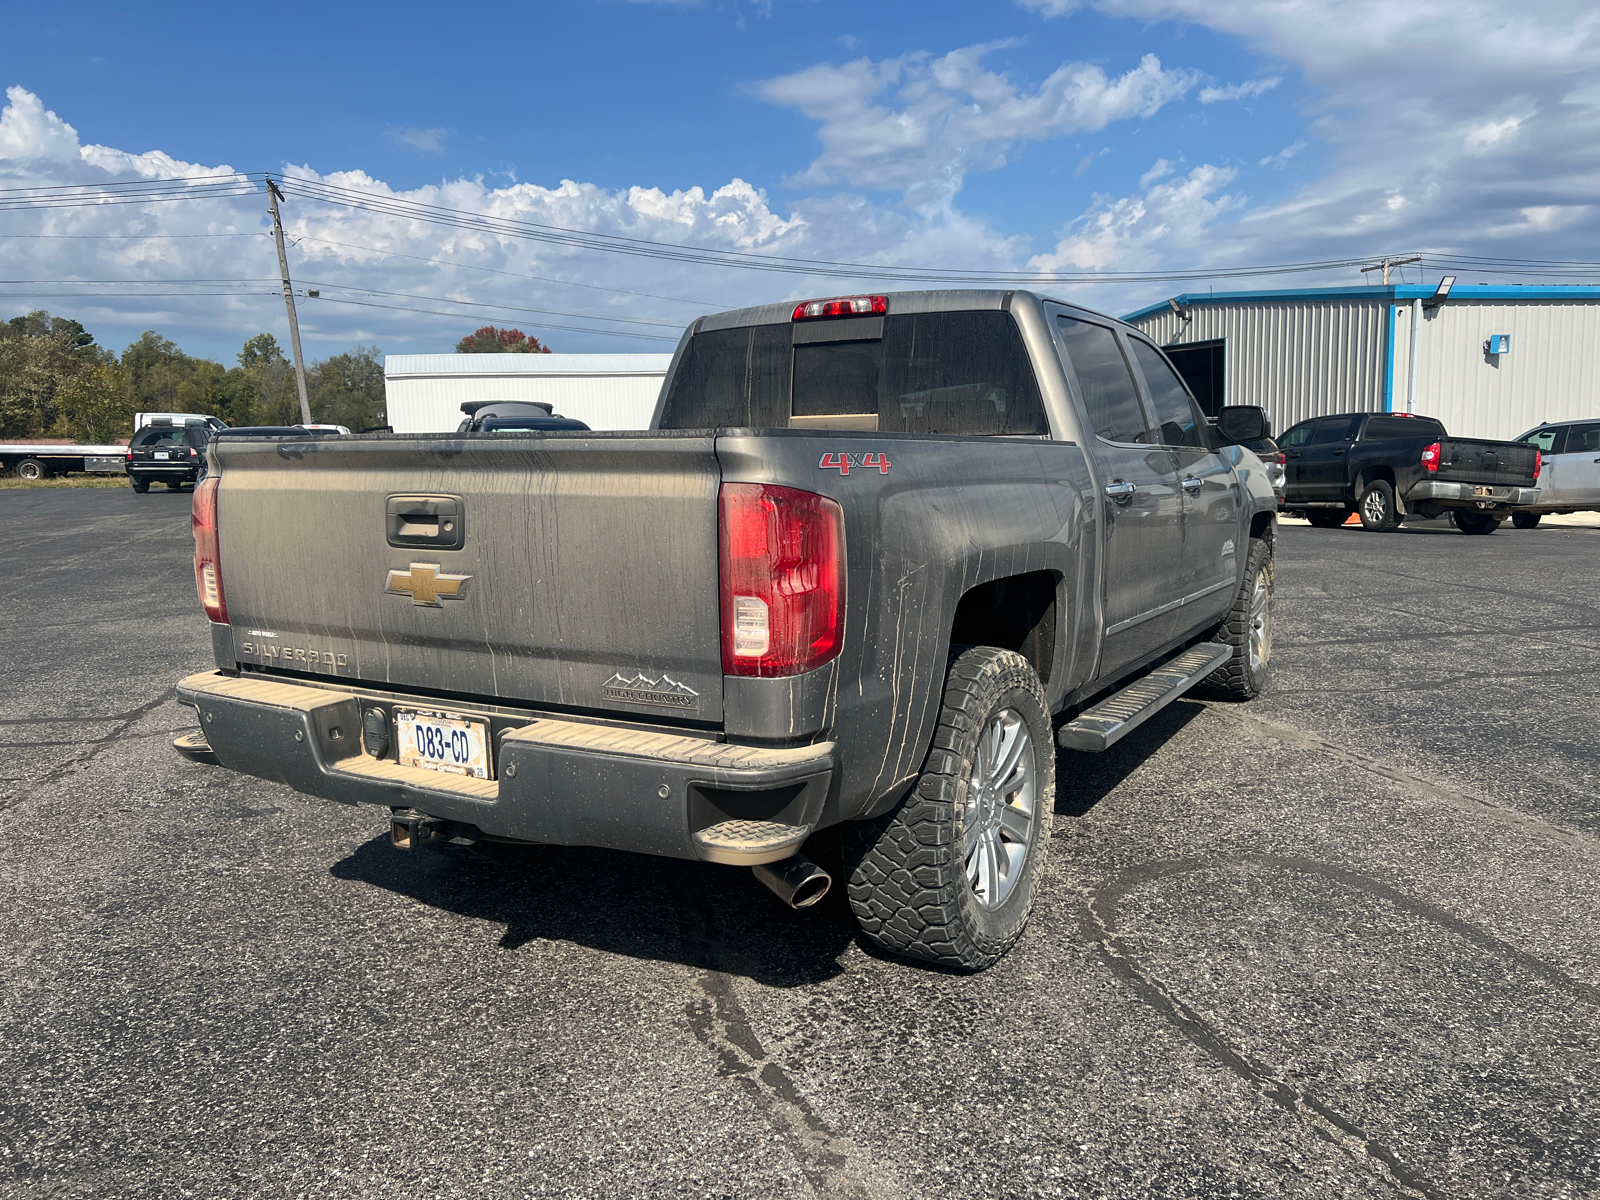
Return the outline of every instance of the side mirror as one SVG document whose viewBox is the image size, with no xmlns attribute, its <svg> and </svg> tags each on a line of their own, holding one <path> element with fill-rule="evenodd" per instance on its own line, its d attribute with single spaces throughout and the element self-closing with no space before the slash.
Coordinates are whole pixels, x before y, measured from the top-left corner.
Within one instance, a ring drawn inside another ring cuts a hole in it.
<svg viewBox="0 0 1600 1200">
<path fill-rule="evenodd" d="M 1271 437 L 1271 424 L 1266 412 L 1261 406 L 1223 406 L 1219 412 L 1217 423 L 1218 431 L 1226 443 L 1235 444 Z"/>
</svg>

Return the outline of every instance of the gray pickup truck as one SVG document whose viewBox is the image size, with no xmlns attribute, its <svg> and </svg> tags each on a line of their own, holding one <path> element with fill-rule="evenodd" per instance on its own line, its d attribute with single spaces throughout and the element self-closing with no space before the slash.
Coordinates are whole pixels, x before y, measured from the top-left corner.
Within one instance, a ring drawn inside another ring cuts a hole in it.
<svg viewBox="0 0 1600 1200">
<path fill-rule="evenodd" d="M 864 935 L 889 951 L 962 969 L 988 967 L 1020 936 L 1040 881 L 1056 794 L 1056 747 L 1102 750 L 1194 684 L 1242 700 L 1260 690 L 1271 650 L 1275 497 L 1260 459 L 1237 443 L 1268 435 L 1261 409 L 1230 409 L 1210 428 L 1162 352 L 1128 324 L 1022 291 L 927 291 L 758 307 L 700 318 L 681 339 L 648 432 L 523 430 L 305 440 L 216 437 L 194 508 L 197 589 L 212 626 L 216 670 L 186 678 L 178 693 L 201 717 L 180 751 L 338 802 L 384 805 L 400 848 L 467 838 L 599 847 L 748 867 L 794 907 L 816 901 L 839 872 Z"/>
</svg>

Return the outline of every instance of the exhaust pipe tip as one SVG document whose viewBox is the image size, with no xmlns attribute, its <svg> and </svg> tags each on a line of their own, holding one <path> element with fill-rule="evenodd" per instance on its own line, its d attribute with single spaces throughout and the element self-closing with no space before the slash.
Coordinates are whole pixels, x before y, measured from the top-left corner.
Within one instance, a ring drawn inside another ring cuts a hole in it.
<svg viewBox="0 0 1600 1200">
<path fill-rule="evenodd" d="M 754 866 L 752 870 L 756 878 L 792 909 L 801 909 L 815 905 L 825 897 L 832 885 L 832 879 L 828 872 L 802 856 L 797 854 L 778 862 Z"/>
</svg>

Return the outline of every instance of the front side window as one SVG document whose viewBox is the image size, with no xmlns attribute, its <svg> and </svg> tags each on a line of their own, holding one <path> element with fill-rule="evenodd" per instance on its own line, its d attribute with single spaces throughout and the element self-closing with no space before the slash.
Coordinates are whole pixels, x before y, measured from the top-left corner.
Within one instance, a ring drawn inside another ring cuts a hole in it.
<svg viewBox="0 0 1600 1200">
<path fill-rule="evenodd" d="M 1095 435 L 1106 441 L 1152 445 L 1154 440 L 1148 432 L 1131 372 L 1113 331 L 1107 327 L 1060 315 L 1057 321 L 1086 410 L 1090 426 Z"/>
<path fill-rule="evenodd" d="M 1522 442 L 1536 446 L 1546 455 L 1561 453 L 1567 426 L 1547 426 L 1534 431 L 1521 438 Z"/>
<path fill-rule="evenodd" d="M 1277 440 L 1280 447 L 1297 448 L 1307 445 L 1317 424 L 1317 421 L 1306 421 L 1292 428 Z"/>
<path fill-rule="evenodd" d="M 1130 339 L 1134 356 L 1140 367 L 1150 393 L 1158 437 L 1161 444 L 1177 447 L 1201 447 L 1205 445 L 1196 411 L 1182 382 L 1167 362 L 1154 347 L 1137 339 Z"/>
</svg>

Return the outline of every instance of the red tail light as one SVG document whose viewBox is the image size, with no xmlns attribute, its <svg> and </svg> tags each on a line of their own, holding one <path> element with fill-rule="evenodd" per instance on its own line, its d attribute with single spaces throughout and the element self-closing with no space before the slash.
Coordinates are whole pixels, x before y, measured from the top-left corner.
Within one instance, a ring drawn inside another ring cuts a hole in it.
<svg viewBox="0 0 1600 1200">
<path fill-rule="evenodd" d="M 1426 447 L 1421 454 L 1421 464 L 1428 472 L 1433 473 L 1438 471 L 1440 465 L 1441 451 L 1440 443 L 1435 442 Z"/>
<path fill-rule="evenodd" d="M 781 486 L 754 484 L 722 484 L 719 497 L 719 554 L 723 667 L 725 674 L 766 677 L 795 675 L 825 664 L 839 653 L 842 641 L 844 544 L 842 510 L 836 502 L 818 495 Z"/>
<path fill-rule="evenodd" d="M 856 296 L 804 302 L 795 307 L 792 317 L 793 321 L 863 315 L 881 315 L 887 313 L 887 302 L 885 296 Z"/>
<path fill-rule="evenodd" d="M 218 544 L 217 495 L 220 478 L 213 476 L 202 481 L 194 491 L 191 513 L 191 524 L 195 547 L 194 568 L 199 599 L 209 619 L 217 623 L 229 623 L 220 573 L 220 560 Z"/>
<path fill-rule="evenodd" d="M 131 462 L 134 458 L 134 452 L 130 447 L 126 452 L 126 461 Z"/>
<path fill-rule="evenodd" d="M 1535 472 L 1536 479 L 1542 471 L 1542 451 L 1536 447 Z"/>
<path fill-rule="evenodd" d="M 1287 460 L 1287 455 L 1283 451 L 1270 457 L 1269 461 L 1279 465 L 1285 465 Z"/>
</svg>

